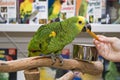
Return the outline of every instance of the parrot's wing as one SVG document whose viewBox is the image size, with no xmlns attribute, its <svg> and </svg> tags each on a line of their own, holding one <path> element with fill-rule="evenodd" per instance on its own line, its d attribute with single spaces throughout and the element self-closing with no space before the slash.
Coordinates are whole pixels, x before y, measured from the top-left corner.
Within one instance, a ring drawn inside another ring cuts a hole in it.
<svg viewBox="0 0 120 80">
<path fill-rule="evenodd" d="M 33 38 L 34 43 L 33 41 L 34 44 L 32 44 L 33 46 L 35 44 L 36 45 L 36 44 L 40 46 L 36 46 L 39 48 L 36 49 L 43 50 L 41 51 L 47 50 L 48 46 L 50 43 L 52 39 L 52 37 L 53 39 L 56 34 L 57 33 L 49 28 L 51 26 L 42 25 L 35 34 Z M 34 48 L 33 47 L 33 49 L 34 49 Z"/>
</svg>

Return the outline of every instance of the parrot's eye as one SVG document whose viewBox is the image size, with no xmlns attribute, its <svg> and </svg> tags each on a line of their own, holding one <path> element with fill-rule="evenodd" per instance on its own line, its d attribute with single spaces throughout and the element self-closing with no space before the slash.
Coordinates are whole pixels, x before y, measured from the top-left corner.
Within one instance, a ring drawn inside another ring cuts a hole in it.
<svg viewBox="0 0 120 80">
<path fill-rule="evenodd" d="M 79 24 L 82 24 L 82 21 L 79 21 Z"/>
</svg>

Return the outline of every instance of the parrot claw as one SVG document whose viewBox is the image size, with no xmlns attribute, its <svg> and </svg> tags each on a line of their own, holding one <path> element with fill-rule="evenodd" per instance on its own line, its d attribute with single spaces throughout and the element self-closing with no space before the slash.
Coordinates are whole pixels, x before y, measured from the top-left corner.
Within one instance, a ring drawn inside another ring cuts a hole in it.
<svg viewBox="0 0 120 80">
<path fill-rule="evenodd" d="M 52 63 L 53 61 L 52 65 L 54 65 L 56 61 L 57 57 L 58 58 L 60 62 L 60 66 L 64 65 L 63 64 L 63 57 L 61 55 L 52 53 L 51 55 Z"/>
<path fill-rule="evenodd" d="M 52 54 L 46 55 L 42 54 L 41 56 L 48 58 L 51 58 L 52 60 L 52 65 L 54 65 L 56 61 L 56 56 L 53 52 Z"/>
<path fill-rule="evenodd" d="M 51 56 L 52 61 L 52 65 L 54 65 L 56 61 L 56 57 L 55 54 L 52 53 Z"/>
<path fill-rule="evenodd" d="M 63 61 L 63 57 L 61 55 L 57 55 L 58 58 L 60 62 L 60 66 L 62 66 L 64 62 Z"/>
<path fill-rule="evenodd" d="M 60 66 L 62 66 L 64 62 L 63 63 L 63 58 L 60 54 L 56 54 L 52 53 L 53 54 L 46 55 L 42 55 L 42 56 L 51 58 L 52 60 L 52 65 L 54 65 L 56 61 L 57 57 L 60 63 Z"/>
<path fill-rule="evenodd" d="M 52 53 L 51 55 L 52 61 L 53 62 L 52 65 L 54 65 L 56 61 L 57 57 L 58 58 L 60 62 L 60 66 L 64 65 L 63 64 L 63 57 L 61 55 L 57 54 L 56 55 Z"/>
</svg>

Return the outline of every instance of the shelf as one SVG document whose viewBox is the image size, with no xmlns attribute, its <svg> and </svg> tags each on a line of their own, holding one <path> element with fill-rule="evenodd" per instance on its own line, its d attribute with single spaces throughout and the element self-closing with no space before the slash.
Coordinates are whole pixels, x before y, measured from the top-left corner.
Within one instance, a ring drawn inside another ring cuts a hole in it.
<svg viewBox="0 0 120 80">
<path fill-rule="evenodd" d="M 34 32 L 39 28 L 40 24 L 0 24 L 0 32 Z M 95 32 L 120 32 L 120 24 L 91 24 L 92 28 L 92 31 Z"/>
<path fill-rule="evenodd" d="M 120 24 L 91 24 L 92 28 L 92 31 L 95 32 L 120 32 Z"/>
<path fill-rule="evenodd" d="M 40 25 L 38 24 L 0 24 L 0 32 L 34 32 L 38 29 Z"/>
</svg>

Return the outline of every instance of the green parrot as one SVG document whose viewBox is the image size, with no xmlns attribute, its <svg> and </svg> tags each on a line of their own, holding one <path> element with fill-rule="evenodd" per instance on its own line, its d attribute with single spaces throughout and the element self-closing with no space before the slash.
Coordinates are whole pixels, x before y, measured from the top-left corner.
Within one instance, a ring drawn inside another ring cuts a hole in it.
<svg viewBox="0 0 120 80">
<path fill-rule="evenodd" d="M 115 64 L 116 63 L 110 62 L 109 61 L 108 70 L 108 71 L 105 75 L 105 80 L 118 80 L 117 77 L 120 76 L 120 74 L 117 70 L 117 68 Z"/>
<path fill-rule="evenodd" d="M 54 0 L 54 2 L 50 8 L 49 7 L 48 14 L 48 19 L 49 23 L 52 22 L 57 21 L 55 20 L 59 21 L 60 12 L 62 5 L 65 1 L 66 0 Z"/>
<path fill-rule="evenodd" d="M 86 17 L 87 10 L 88 4 L 89 3 L 85 0 L 82 0 L 82 1 L 79 11 L 79 15 L 82 16 Z"/>
<path fill-rule="evenodd" d="M 76 17 L 72 17 L 60 22 L 55 22 L 43 25 L 40 26 L 40 27 L 34 35 L 30 42 L 29 41 L 28 47 L 29 55 L 28 55 L 29 57 L 34 56 L 38 56 L 42 54 L 46 55 L 50 55 L 54 62 L 54 57 L 52 56 L 56 56 L 60 58 L 58 59 L 61 59 L 59 55 L 60 53 L 61 55 L 61 50 L 68 44 L 72 42 L 77 35 L 83 30 L 85 31 L 86 27 L 90 29 L 92 27 L 88 26 L 85 26 L 88 24 L 85 18 L 81 16 L 74 16 Z"/>
</svg>

